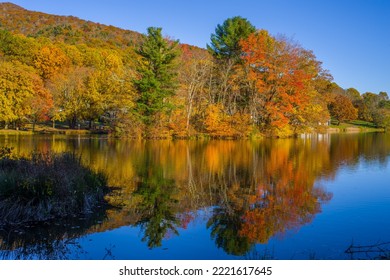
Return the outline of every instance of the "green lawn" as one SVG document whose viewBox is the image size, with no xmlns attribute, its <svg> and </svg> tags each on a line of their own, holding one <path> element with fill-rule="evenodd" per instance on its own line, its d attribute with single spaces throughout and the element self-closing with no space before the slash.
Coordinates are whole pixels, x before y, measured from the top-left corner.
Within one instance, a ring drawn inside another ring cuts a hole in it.
<svg viewBox="0 0 390 280">
<path fill-rule="evenodd" d="M 360 120 L 352 120 L 354 121 L 349 121 L 348 123 L 353 125 L 358 126 L 370 128 L 377 128 L 377 127 L 374 123 Z"/>
</svg>

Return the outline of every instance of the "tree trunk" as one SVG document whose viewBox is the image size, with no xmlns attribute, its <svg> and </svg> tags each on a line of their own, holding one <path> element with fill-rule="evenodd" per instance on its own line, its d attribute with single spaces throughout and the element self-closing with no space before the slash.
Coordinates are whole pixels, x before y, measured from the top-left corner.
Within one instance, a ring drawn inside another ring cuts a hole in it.
<svg viewBox="0 0 390 280">
<path fill-rule="evenodd" d="M 75 129 L 76 127 L 77 120 L 77 116 L 75 114 L 69 121 L 69 126 L 71 129 Z"/>
</svg>

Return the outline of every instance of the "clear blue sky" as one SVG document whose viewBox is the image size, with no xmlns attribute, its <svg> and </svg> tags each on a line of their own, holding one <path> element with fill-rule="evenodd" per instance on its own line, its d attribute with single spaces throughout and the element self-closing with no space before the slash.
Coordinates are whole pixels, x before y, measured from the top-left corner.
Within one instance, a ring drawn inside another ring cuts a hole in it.
<svg viewBox="0 0 390 280">
<path fill-rule="evenodd" d="M 246 18 L 259 29 L 267 29 L 273 35 L 282 34 L 293 39 L 301 44 L 304 48 L 313 50 L 318 59 L 323 62 L 323 66 L 330 71 L 337 83 L 344 88 L 354 87 L 362 93 L 369 91 L 376 93 L 383 91 L 390 92 L 390 0 L 384 0 L 264 0 L 195 0 L 191 1 L 181 0 L 100 0 L 9 0 L 27 9 L 60 15 L 72 15 L 84 19 L 145 33 L 147 27 L 152 26 L 162 27 L 164 34 L 179 40 L 184 43 L 205 47 L 215 29 L 216 25 L 221 23 L 227 18 L 239 15 Z"/>
</svg>

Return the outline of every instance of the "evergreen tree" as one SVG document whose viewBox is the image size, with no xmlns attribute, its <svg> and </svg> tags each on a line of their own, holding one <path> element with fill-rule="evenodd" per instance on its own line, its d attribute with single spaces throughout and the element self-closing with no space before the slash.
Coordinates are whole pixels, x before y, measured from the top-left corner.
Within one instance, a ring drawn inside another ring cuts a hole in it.
<svg viewBox="0 0 390 280">
<path fill-rule="evenodd" d="M 164 39 L 161 32 L 161 28 L 149 27 L 147 36 L 137 52 L 140 56 L 141 60 L 137 68 L 139 78 L 134 82 L 139 94 L 139 98 L 136 102 L 136 112 L 143 120 L 146 126 L 150 126 L 156 119 L 158 113 L 164 113 L 173 106 L 168 102 L 168 98 L 174 95 L 177 87 L 177 69 L 175 60 L 179 54 L 177 49 L 178 41 L 171 41 Z"/>
<path fill-rule="evenodd" d="M 208 50 L 214 57 L 219 58 L 232 58 L 239 59 L 242 52 L 240 44 L 240 41 L 247 38 L 250 34 L 255 32 L 256 28 L 246 19 L 239 16 L 235 16 L 237 17 L 230 18 L 224 21 L 222 25 L 218 24 L 215 30 L 215 34 L 211 34 L 211 45 L 207 45 Z"/>
<path fill-rule="evenodd" d="M 222 25 L 218 24 L 215 30 L 215 33 L 211 35 L 211 44 L 206 46 L 209 52 L 215 59 L 214 88 L 214 102 L 222 104 L 223 113 L 231 116 L 239 111 L 242 112 L 247 111 L 248 97 L 248 83 L 245 76 L 245 69 L 241 68 L 242 57 L 242 47 L 239 43 L 257 30 L 247 19 L 237 16 L 225 20 Z"/>
</svg>

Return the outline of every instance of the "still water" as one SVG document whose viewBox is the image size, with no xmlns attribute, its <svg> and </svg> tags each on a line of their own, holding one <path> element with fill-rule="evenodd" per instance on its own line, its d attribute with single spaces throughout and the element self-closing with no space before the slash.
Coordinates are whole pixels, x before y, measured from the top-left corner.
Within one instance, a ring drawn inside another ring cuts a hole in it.
<svg viewBox="0 0 390 280">
<path fill-rule="evenodd" d="M 0 258 L 5 259 L 348 259 L 368 259 L 390 257 L 390 166 L 390 134 L 368 134 L 355 134 L 316 135 L 292 139 L 244 141 L 131 141 L 102 138 L 53 136 L 0 136 L 0 146 L 12 146 L 17 154 L 27 155 L 32 151 L 77 152 L 85 164 L 97 170 L 102 170 L 107 174 L 110 186 L 118 187 L 114 195 L 107 198 L 116 208 L 99 211 L 89 217 L 77 217 L 45 224 L 0 229 Z"/>
</svg>

